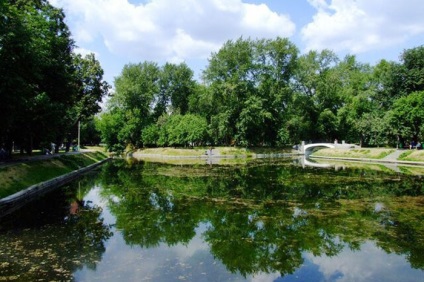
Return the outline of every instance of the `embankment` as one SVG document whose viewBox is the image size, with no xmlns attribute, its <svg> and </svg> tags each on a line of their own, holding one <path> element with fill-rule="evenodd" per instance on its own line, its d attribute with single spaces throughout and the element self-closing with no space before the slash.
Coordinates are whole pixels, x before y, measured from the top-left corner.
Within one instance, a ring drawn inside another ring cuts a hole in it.
<svg viewBox="0 0 424 282">
<path fill-rule="evenodd" d="M 0 218 L 5 215 L 17 209 L 37 196 L 45 193 L 63 185 L 77 178 L 82 174 L 97 167 L 109 159 L 105 154 L 98 152 L 85 152 L 85 153 L 69 155 L 63 155 L 49 159 L 37 160 L 29 162 L 22 162 L 0 168 Z"/>
</svg>

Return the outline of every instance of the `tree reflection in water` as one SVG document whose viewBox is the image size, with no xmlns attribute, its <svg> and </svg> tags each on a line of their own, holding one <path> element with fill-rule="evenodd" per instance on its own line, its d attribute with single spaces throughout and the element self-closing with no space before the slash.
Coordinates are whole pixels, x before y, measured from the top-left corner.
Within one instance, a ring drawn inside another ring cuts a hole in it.
<svg viewBox="0 0 424 282">
<path fill-rule="evenodd" d="M 368 241 L 374 241 L 388 253 L 404 254 L 413 268 L 424 269 L 424 215 L 422 182 L 419 178 L 402 176 L 358 169 L 339 172 L 325 171 L 318 173 L 314 169 L 300 170 L 288 161 L 258 161 L 241 167 L 221 166 L 174 166 L 140 162 L 126 163 L 116 162 L 105 165 L 102 174 L 102 196 L 107 199 L 110 210 L 116 217 L 116 228 L 121 231 L 127 244 L 148 248 L 165 243 L 171 246 L 179 243 L 186 244 L 195 236 L 197 227 L 202 224 L 209 226 L 203 233 L 204 240 L 209 244 L 212 254 L 234 273 L 238 272 L 244 276 L 261 272 L 269 273 L 278 271 L 283 275 L 292 273 L 303 264 L 302 253 L 309 252 L 316 256 L 326 255 L 330 257 L 338 255 L 346 243 L 353 251 Z M 115 176 L 111 181 L 110 174 Z"/>
<path fill-rule="evenodd" d="M 77 182 L 65 189 L 60 189 L 33 202 L 17 212 L 0 220 L 0 276 L 6 280 L 32 281 L 45 280 L 66 281 L 73 280 L 73 273 L 84 266 L 95 270 L 97 262 L 101 261 L 102 255 L 105 251 L 104 242 L 112 236 L 109 226 L 104 224 L 101 217 L 102 209 L 81 200 L 84 195 L 93 185 L 89 177 L 84 178 L 85 183 Z"/>
<path fill-rule="evenodd" d="M 293 165 L 291 160 L 258 160 L 235 166 L 170 165 L 141 162 L 114 161 L 103 166 L 98 174 L 89 175 L 67 187 L 45 196 L 15 213 L 0 220 L 0 277 L 9 280 L 72 280 L 93 275 L 109 278 L 123 277 L 137 267 L 134 275 L 148 273 L 150 277 L 172 281 L 182 273 L 184 277 L 202 278 L 205 273 L 216 275 L 217 280 L 231 278 L 230 273 L 247 277 L 270 273 L 288 277 L 302 268 L 320 260 L 340 259 L 347 254 L 346 247 L 353 251 L 377 246 L 387 253 L 405 257 L 413 268 L 424 270 L 424 206 L 423 187 L 421 178 L 362 169 L 347 169 L 342 171 L 302 169 Z M 159 255 L 160 251 L 168 254 L 170 249 L 162 246 L 192 246 L 194 240 L 203 247 L 199 250 L 194 246 L 190 257 L 183 263 L 171 255 L 153 261 L 152 265 L 160 264 L 149 273 L 138 265 L 147 261 L 140 258 L 141 254 Z M 119 248 L 110 250 L 105 263 L 101 260 L 112 239 L 112 230 L 116 230 L 112 245 Z M 98 273 L 97 269 L 110 269 L 121 263 L 129 268 Z M 140 260 L 125 261 L 129 251 Z M 88 194 L 94 191 L 97 200 L 90 202 Z M 104 223 L 113 221 L 113 226 Z"/>
</svg>

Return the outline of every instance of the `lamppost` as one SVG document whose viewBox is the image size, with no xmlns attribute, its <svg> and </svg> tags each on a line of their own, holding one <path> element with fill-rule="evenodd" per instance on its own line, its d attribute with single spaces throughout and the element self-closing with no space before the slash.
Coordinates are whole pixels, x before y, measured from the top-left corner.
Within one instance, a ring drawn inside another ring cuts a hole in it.
<svg viewBox="0 0 424 282">
<path fill-rule="evenodd" d="M 77 143 L 78 141 L 77 147 L 77 151 L 81 150 L 80 149 L 80 121 L 78 121 L 78 139 Z"/>
</svg>

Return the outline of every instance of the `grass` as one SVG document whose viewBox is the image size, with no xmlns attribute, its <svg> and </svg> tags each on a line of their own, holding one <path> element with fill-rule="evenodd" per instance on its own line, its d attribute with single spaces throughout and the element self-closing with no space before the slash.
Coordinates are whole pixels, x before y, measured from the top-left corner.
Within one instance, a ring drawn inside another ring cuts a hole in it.
<svg viewBox="0 0 424 282">
<path fill-rule="evenodd" d="M 420 176 L 424 175 L 424 167 L 418 166 L 407 166 L 409 167 L 404 166 L 400 166 L 399 168 L 403 174 L 414 175 L 420 175 Z"/>
<path fill-rule="evenodd" d="M 411 161 L 415 161 L 424 162 L 424 151 L 422 150 L 407 150 L 399 156 L 399 160 Z"/>
<path fill-rule="evenodd" d="M 396 149 L 377 148 L 373 148 L 351 149 L 333 149 L 328 148 L 322 149 L 315 152 L 311 155 L 312 157 L 316 156 L 329 157 L 352 158 L 356 158 L 377 159 L 381 159 L 394 152 Z"/>
<path fill-rule="evenodd" d="M 250 149 L 235 147 L 219 147 L 215 149 L 220 155 L 229 156 L 237 156 L 252 157 L 253 155 L 253 153 L 248 150 Z"/>
<path fill-rule="evenodd" d="M 86 153 L 71 155 L 63 155 L 59 157 L 45 160 L 18 163 L 10 166 L 4 167 L 0 169 L 0 198 L 5 197 L 27 188 L 32 185 L 49 180 L 51 179 L 97 162 L 106 158 L 106 154 L 99 152 L 88 152 Z"/>
<path fill-rule="evenodd" d="M 392 170 L 386 167 L 382 164 L 371 163 L 367 162 L 355 162 L 340 160 L 319 159 L 314 159 L 314 162 L 324 164 L 329 164 L 334 165 L 337 169 L 337 167 L 341 168 L 346 167 L 356 169 L 365 169 L 369 170 L 378 171 L 393 172 Z"/>
<path fill-rule="evenodd" d="M 168 157 L 183 157 L 180 160 L 172 161 L 179 164 L 194 163 L 191 161 L 181 161 L 184 157 L 199 158 L 205 156 L 210 147 L 199 147 L 197 148 L 154 148 L 142 149 L 135 152 L 134 153 L 133 157 L 154 160 L 160 159 L 164 160 Z M 310 155 L 313 157 L 327 157 L 344 158 L 369 159 L 380 160 L 396 151 L 395 149 L 389 148 L 383 148 L 337 149 L 325 148 L 314 152 Z M 235 147 L 213 147 L 215 156 L 233 156 L 237 158 L 251 158 L 258 154 L 285 154 L 292 153 L 292 149 L 282 148 L 258 147 L 251 148 Z M 424 162 L 424 150 L 407 150 L 397 159 L 400 160 Z M 197 163 L 203 163 L 203 159 Z"/>
<path fill-rule="evenodd" d="M 170 148 L 148 148 L 139 150 L 134 152 L 134 156 L 140 155 L 144 155 L 143 157 L 153 156 L 155 155 L 160 156 L 179 157 L 198 157 L 205 156 L 210 147 L 184 148 Z M 228 156 L 243 157 L 252 157 L 257 154 L 270 154 L 285 153 L 289 153 L 292 151 L 289 149 L 281 148 L 259 147 L 248 148 L 238 147 L 213 147 L 214 153 L 216 155 Z"/>
<path fill-rule="evenodd" d="M 106 152 L 106 148 L 103 146 L 94 146 L 84 145 L 86 146 L 81 146 L 82 151 L 83 150 L 86 149 L 91 151 Z"/>
<path fill-rule="evenodd" d="M 205 154 L 205 148 L 171 148 L 165 147 L 167 148 L 149 148 L 138 150 L 134 153 L 137 154 L 151 155 L 170 156 L 199 156 L 199 157 Z"/>
</svg>

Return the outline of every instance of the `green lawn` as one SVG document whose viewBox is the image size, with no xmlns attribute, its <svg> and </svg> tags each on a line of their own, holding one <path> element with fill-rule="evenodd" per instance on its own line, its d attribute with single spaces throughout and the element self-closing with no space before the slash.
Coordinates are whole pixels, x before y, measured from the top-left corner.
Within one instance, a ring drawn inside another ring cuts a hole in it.
<svg viewBox="0 0 424 282">
<path fill-rule="evenodd" d="M 400 155 L 399 160 L 411 161 L 415 161 L 424 162 L 424 150 L 406 150 L 405 152 Z"/>
<path fill-rule="evenodd" d="M 312 157 L 316 156 L 325 157 L 330 157 L 351 158 L 356 158 L 377 159 L 381 159 L 395 151 L 395 149 L 379 148 L 371 148 L 349 149 L 333 149 L 328 148 L 324 149 L 321 149 L 315 152 L 311 155 Z"/>
<path fill-rule="evenodd" d="M 43 182 L 86 166 L 93 164 L 106 158 L 107 157 L 104 153 L 98 152 L 89 152 L 73 155 L 64 155 L 46 160 L 34 161 L 18 163 L 7 167 L 0 168 L 0 198 L 5 197 L 27 188 L 32 185 Z"/>
<path fill-rule="evenodd" d="M 286 153 L 290 153 L 292 149 L 282 148 L 258 147 L 247 148 L 241 147 L 213 147 L 214 155 L 231 156 L 236 156 L 251 157 L 257 154 L 269 154 Z M 146 155 L 171 156 L 193 157 L 197 157 L 204 156 L 206 151 L 207 151 L 211 148 L 209 147 L 183 148 L 174 148 L 167 147 L 163 148 L 151 148 L 141 149 L 134 152 L 135 156 L 139 154 Z"/>
</svg>

